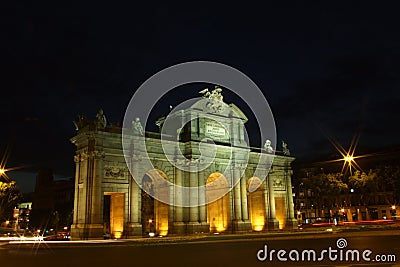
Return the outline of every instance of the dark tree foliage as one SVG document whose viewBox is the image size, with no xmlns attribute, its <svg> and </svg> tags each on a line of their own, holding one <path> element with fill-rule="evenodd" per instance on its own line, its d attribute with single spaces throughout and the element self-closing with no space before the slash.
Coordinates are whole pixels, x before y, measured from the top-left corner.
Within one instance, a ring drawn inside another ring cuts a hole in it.
<svg viewBox="0 0 400 267">
<path fill-rule="evenodd" d="M 0 222 L 3 221 L 11 219 L 13 214 L 13 210 L 14 208 L 19 202 L 22 198 L 22 195 L 19 190 L 17 186 L 15 181 L 0 181 Z"/>
</svg>

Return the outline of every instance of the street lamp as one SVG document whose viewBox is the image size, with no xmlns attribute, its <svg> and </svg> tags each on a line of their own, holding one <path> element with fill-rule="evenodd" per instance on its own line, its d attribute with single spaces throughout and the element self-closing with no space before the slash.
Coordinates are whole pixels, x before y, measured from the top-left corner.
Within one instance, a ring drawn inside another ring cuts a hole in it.
<svg viewBox="0 0 400 267">
<path fill-rule="evenodd" d="M 354 159 L 355 158 L 351 155 L 347 155 L 344 157 L 344 161 L 349 162 L 347 163 L 351 163 Z"/>
</svg>

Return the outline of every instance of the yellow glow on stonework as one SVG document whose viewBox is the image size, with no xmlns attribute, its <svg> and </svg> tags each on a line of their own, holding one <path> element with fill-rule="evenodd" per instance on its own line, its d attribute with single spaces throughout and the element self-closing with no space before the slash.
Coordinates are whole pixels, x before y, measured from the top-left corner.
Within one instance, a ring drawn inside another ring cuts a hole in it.
<svg viewBox="0 0 400 267">
<path fill-rule="evenodd" d="M 207 220 L 210 225 L 210 232 L 222 232 L 226 230 L 228 226 L 229 216 L 229 196 L 230 195 L 226 194 L 222 197 L 215 197 L 216 195 L 219 196 L 225 191 L 228 185 L 227 180 L 225 176 L 218 172 L 213 172 L 208 178 L 206 182 L 207 188 L 206 195 L 207 203 Z"/>
<path fill-rule="evenodd" d="M 275 197 L 276 218 L 278 220 L 279 224 L 279 229 L 284 229 L 286 225 L 286 210 L 285 199 L 282 197 Z"/>
<path fill-rule="evenodd" d="M 249 213 L 253 231 L 261 231 L 264 229 L 265 221 L 265 201 L 263 191 L 263 186 L 261 180 L 257 177 L 253 177 L 248 180 L 247 187 L 248 193 Z"/>
<path fill-rule="evenodd" d="M 117 239 L 121 238 L 123 236 L 124 228 L 124 223 L 125 195 L 124 193 L 110 192 L 104 192 L 105 195 L 110 195 L 111 197 L 110 210 L 110 231 L 112 236 Z"/>
<path fill-rule="evenodd" d="M 157 222 L 156 230 L 158 234 L 162 236 L 166 236 L 168 233 L 169 228 L 168 226 L 168 222 L 169 206 L 166 204 L 155 200 L 155 204 L 156 224 Z"/>
<path fill-rule="evenodd" d="M 264 227 L 264 223 L 261 225 L 254 225 L 253 228 L 254 231 L 262 231 Z"/>
<path fill-rule="evenodd" d="M 114 238 L 119 239 L 123 236 L 122 235 L 123 229 L 119 231 L 116 230 L 113 232 Z"/>
</svg>

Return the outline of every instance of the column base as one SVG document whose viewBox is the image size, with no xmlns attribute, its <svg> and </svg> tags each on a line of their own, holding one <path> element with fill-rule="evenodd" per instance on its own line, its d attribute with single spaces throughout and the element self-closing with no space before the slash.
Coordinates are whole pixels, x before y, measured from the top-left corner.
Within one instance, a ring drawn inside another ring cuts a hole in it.
<svg viewBox="0 0 400 267">
<path fill-rule="evenodd" d="M 251 232 L 252 230 L 252 226 L 250 221 L 248 220 L 244 221 L 240 220 L 237 220 L 233 221 L 233 232 L 236 233 L 244 233 Z"/>
<path fill-rule="evenodd" d="M 287 219 L 286 222 L 286 228 L 289 229 L 297 229 L 298 227 L 298 220 L 293 218 L 294 219 Z"/>
<path fill-rule="evenodd" d="M 271 219 L 267 221 L 267 229 L 266 229 L 267 231 L 272 230 L 278 230 L 279 228 L 279 221 L 275 219 Z"/>
<path fill-rule="evenodd" d="M 186 232 L 186 224 L 183 222 L 174 222 L 173 225 L 173 234 L 182 235 L 184 235 Z"/>
<path fill-rule="evenodd" d="M 142 226 L 141 224 L 136 222 L 131 222 L 133 223 L 128 223 L 126 229 L 126 235 L 128 238 L 140 236 L 142 235 Z"/>
<path fill-rule="evenodd" d="M 186 233 L 189 234 L 195 234 L 204 232 L 205 225 L 198 222 L 188 222 L 187 225 L 187 229 Z M 206 231 L 209 232 L 209 230 Z"/>
<path fill-rule="evenodd" d="M 200 225 L 200 231 L 201 229 L 200 233 L 210 233 L 210 224 L 206 222 L 201 222 Z"/>
<path fill-rule="evenodd" d="M 104 237 L 104 229 L 102 224 L 73 224 L 71 227 L 71 240 L 80 240 L 99 239 L 103 239 Z"/>
</svg>

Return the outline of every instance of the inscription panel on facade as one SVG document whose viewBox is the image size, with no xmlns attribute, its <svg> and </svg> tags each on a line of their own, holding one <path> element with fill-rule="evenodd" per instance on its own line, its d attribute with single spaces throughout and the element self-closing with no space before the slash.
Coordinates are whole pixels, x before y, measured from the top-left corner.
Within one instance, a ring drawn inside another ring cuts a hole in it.
<svg viewBox="0 0 400 267">
<path fill-rule="evenodd" d="M 220 137 L 225 137 L 226 135 L 226 131 L 224 127 L 217 123 L 213 121 L 210 121 L 205 123 L 205 135 L 213 137 L 213 136 Z"/>
<path fill-rule="evenodd" d="M 229 141 L 229 133 L 227 129 L 226 129 L 224 125 L 216 121 L 210 119 L 206 119 L 203 124 L 200 124 L 200 127 L 203 127 L 204 136 L 212 139 L 218 141 L 225 142 Z"/>
</svg>

